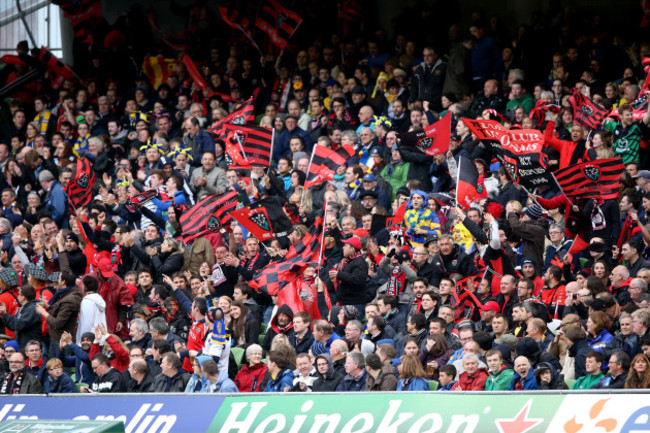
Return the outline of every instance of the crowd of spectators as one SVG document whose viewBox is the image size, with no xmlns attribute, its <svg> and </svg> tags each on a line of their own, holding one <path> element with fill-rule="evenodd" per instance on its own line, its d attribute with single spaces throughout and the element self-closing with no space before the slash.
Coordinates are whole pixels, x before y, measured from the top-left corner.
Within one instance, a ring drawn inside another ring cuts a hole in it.
<svg viewBox="0 0 650 433">
<path fill-rule="evenodd" d="M 453 391 L 620 388 L 650 388 L 650 270 L 649 253 L 650 170 L 647 148 L 649 118 L 634 104 L 645 95 L 642 58 L 650 52 L 650 43 L 613 32 L 599 15 L 552 9 L 532 26 L 507 29 L 498 18 L 474 12 L 466 29 L 450 19 L 443 31 L 425 35 L 411 30 L 430 23 L 429 9 L 415 1 L 397 20 L 393 37 L 378 29 L 306 39 L 300 31 L 282 56 L 260 55 L 221 21 L 218 28 L 230 44 L 211 45 L 199 20 L 193 56 L 209 86 L 200 91 L 181 62 L 155 87 L 148 76 L 128 71 L 163 45 L 150 33 L 128 45 L 129 23 L 121 21 L 106 33 L 105 46 L 93 45 L 80 79 L 67 79 L 55 90 L 49 77 L 30 82 L 4 101 L 0 113 L 0 262 L 0 394 L 131 392 L 204 392 Z M 546 135 L 544 151 L 549 171 L 583 161 L 620 157 L 625 164 L 618 199 L 568 203 L 556 186 L 527 191 L 509 177 L 490 149 L 473 136 L 462 118 L 498 119 L 507 129 L 538 129 Z M 180 217 L 204 197 L 236 190 L 239 208 L 269 196 L 279 197 L 292 224 L 289 234 L 263 243 L 235 223 L 185 244 Z M 256 124 L 275 130 L 271 166 L 246 173 L 228 168 L 224 141 L 209 130 L 255 92 Z M 302 268 L 296 296 L 319 305 L 319 315 L 297 310 L 249 284 L 263 269 L 280 261 L 305 238 L 317 217 L 324 218 L 323 261 Z M 453 124 L 448 153 L 431 156 L 401 147 L 398 134 L 431 126 L 450 111 Z M 454 193 L 459 157 L 471 158 L 489 195 L 465 211 L 442 199 L 440 193 Z M 351 145 L 356 153 L 336 171 L 333 181 L 303 188 L 315 145 L 334 149 Z M 577 124 L 568 97 L 574 88 L 595 102 L 619 110 L 594 131 Z M 90 205 L 74 209 L 65 191 L 82 157 L 92 163 L 96 181 Z M 19 61 L 5 65 L 0 78 L 5 85 L 27 74 L 30 64 Z M 157 197 L 141 205 L 129 203 L 129 197 L 154 189 Z M 406 202 L 406 211 L 400 226 L 387 228 L 386 221 Z M 559 113 L 536 113 L 539 102 L 561 106 Z M 589 246 L 570 253 L 577 233 Z M 30 56 L 28 43 L 20 43 L 17 52 Z M 196 18 L 208 6 L 198 6 L 188 13 Z"/>
</svg>

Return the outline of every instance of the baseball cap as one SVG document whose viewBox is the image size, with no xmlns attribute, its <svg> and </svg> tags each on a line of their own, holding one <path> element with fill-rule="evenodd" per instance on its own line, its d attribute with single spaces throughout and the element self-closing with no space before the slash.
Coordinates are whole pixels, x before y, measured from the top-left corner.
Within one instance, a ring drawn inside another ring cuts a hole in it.
<svg viewBox="0 0 650 433">
<path fill-rule="evenodd" d="M 363 181 L 367 181 L 372 182 L 376 180 L 374 175 L 372 173 L 368 173 L 364 175 L 362 179 Z"/>
<path fill-rule="evenodd" d="M 633 179 L 642 178 L 649 179 L 650 181 L 650 171 L 648 170 L 641 170 L 636 174 L 632 176 Z"/>
<path fill-rule="evenodd" d="M 359 238 L 353 236 L 346 240 L 344 240 L 341 242 L 348 244 L 349 244 L 358 250 L 361 250 L 362 247 L 361 242 Z"/>
<path fill-rule="evenodd" d="M 114 276 L 114 273 L 112 264 L 110 259 L 106 258 L 101 258 L 98 263 L 98 267 L 103 277 L 108 278 Z"/>
<path fill-rule="evenodd" d="M 492 311 L 496 313 L 500 313 L 501 311 L 501 309 L 498 303 L 494 301 L 489 301 L 484 304 L 482 309 L 484 310 L 488 310 Z"/>
</svg>

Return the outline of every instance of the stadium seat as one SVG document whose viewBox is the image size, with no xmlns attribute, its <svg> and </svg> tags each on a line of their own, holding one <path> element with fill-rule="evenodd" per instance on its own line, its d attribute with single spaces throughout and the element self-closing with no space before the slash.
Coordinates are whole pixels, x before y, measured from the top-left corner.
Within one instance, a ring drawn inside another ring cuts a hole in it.
<svg viewBox="0 0 650 433">
<path fill-rule="evenodd" d="M 439 382 L 434 380 L 428 380 L 429 390 L 431 391 L 435 391 L 437 390 L 439 386 Z"/>
<path fill-rule="evenodd" d="M 80 393 L 81 391 L 80 392 L 81 387 L 91 387 L 88 384 L 79 382 L 81 383 L 79 383 L 76 384 L 77 392 Z"/>
<path fill-rule="evenodd" d="M 239 370 L 241 368 L 242 362 L 244 355 L 245 352 L 243 348 L 239 347 L 235 347 L 230 349 L 235 359 L 238 369 Z"/>
<path fill-rule="evenodd" d="M 576 381 L 575 379 L 568 379 L 564 381 L 567 385 L 569 389 L 572 389 L 573 386 Z"/>
<path fill-rule="evenodd" d="M 260 334 L 265 334 L 268 327 L 268 324 L 264 323 L 262 323 L 260 327 Z"/>
<path fill-rule="evenodd" d="M 265 336 L 266 335 L 261 333 L 258 338 L 258 344 L 260 344 L 261 345 L 264 340 Z"/>
</svg>

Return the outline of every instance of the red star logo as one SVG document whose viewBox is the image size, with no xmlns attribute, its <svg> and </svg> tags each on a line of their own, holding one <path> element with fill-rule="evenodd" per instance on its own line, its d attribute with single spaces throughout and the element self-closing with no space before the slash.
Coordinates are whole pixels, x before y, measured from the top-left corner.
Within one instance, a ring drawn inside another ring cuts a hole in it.
<svg viewBox="0 0 650 433">
<path fill-rule="evenodd" d="M 500 433 L 524 433 L 543 421 L 543 419 L 529 419 L 528 415 L 532 401 L 531 398 L 520 411 L 514 419 L 496 419 L 495 421 Z"/>
</svg>

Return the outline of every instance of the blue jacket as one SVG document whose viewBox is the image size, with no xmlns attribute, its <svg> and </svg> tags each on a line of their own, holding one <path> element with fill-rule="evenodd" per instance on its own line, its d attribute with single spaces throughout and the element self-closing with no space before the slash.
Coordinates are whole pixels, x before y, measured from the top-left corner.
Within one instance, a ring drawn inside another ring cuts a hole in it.
<svg viewBox="0 0 650 433">
<path fill-rule="evenodd" d="M 614 337 L 604 328 L 597 337 L 593 338 L 588 338 L 587 341 L 590 347 L 595 351 L 601 352 L 604 347 L 613 340 Z"/>
<path fill-rule="evenodd" d="M 337 387 L 336 391 L 347 391 L 345 392 L 354 391 L 365 391 L 366 385 L 367 375 L 367 371 L 364 369 L 361 374 L 357 378 L 353 378 L 350 374 L 346 374 Z"/>
<path fill-rule="evenodd" d="M 68 223 L 65 218 L 67 211 L 67 204 L 68 198 L 61 186 L 57 181 L 54 181 L 48 193 L 44 203 L 44 208 L 50 212 L 52 219 L 56 222 L 59 227 L 67 227 Z"/>
<path fill-rule="evenodd" d="M 169 208 L 174 203 L 178 206 L 183 205 L 187 205 L 186 197 L 183 191 L 178 191 L 174 194 L 173 201 L 163 201 L 157 198 L 153 198 L 152 201 L 157 207 L 156 214 L 163 216 L 164 220 L 169 220 L 166 212 Z"/>
<path fill-rule="evenodd" d="M 533 374 L 533 368 L 531 367 L 529 371 L 527 376 L 522 380 L 523 390 L 539 390 L 540 386 L 538 385 L 535 377 Z M 519 373 L 515 372 L 513 379 L 507 390 L 515 390 L 515 384 L 521 377 Z"/>
<path fill-rule="evenodd" d="M 87 352 L 84 351 L 81 347 L 74 343 L 73 343 L 68 346 L 72 353 L 72 356 L 66 356 L 63 352 L 59 352 L 59 358 L 65 367 L 75 367 L 75 381 L 78 383 L 83 383 L 90 384 L 94 382 L 95 378 L 95 374 L 91 366 L 91 361 Z"/>
<path fill-rule="evenodd" d="M 276 378 L 269 381 L 263 392 L 284 392 L 284 388 L 288 386 L 290 389 L 293 385 L 293 381 L 295 378 L 293 371 L 289 369 L 284 369 L 286 370 L 281 371 Z"/>
<path fill-rule="evenodd" d="M 406 379 L 399 379 L 396 391 L 428 391 L 429 387 L 428 382 L 423 378 L 411 378 L 410 380 Z M 408 381 L 408 383 L 405 382 Z"/>
<path fill-rule="evenodd" d="M 48 375 L 44 378 L 43 383 L 42 389 L 44 394 L 59 393 L 76 393 L 77 391 L 75 384 L 69 376 L 63 373 L 58 379 L 52 381 L 52 377 Z"/>
<path fill-rule="evenodd" d="M 239 391 L 235 383 L 224 374 L 220 374 L 218 380 L 213 390 L 211 383 L 207 380 L 202 389 L 200 393 L 235 393 Z"/>
</svg>

